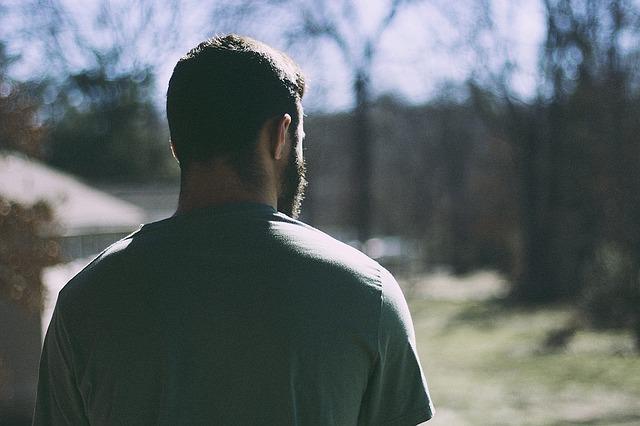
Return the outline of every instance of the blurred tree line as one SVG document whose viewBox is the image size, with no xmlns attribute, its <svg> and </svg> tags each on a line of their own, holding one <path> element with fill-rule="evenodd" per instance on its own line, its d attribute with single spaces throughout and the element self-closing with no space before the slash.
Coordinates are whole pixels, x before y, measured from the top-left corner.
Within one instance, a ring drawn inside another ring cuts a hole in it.
<svg viewBox="0 0 640 426">
<path fill-rule="evenodd" d="M 0 41 L 0 100 L 2 111 L 0 121 L 3 131 L 0 137 L 0 149 L 20 151 L 90 181 L 144 181 L 176 178 L 176 170 L 168 149 L 168 133 L 164 119 L 153 101 L 154 77 L 149 69 L 117 73 L 110 72 L 107 58 L 104 64 L 68 75 L 61 81 L 49 80 L 17 81 L 7 78 L 7 69 L 18 57 L 9 57 L 4 46 Z"/>
<path fill-rule="evenodd" d="M 546 16 L 546 38 L 541 55 L 542 86 L 536 99 L 529 103 L 515 103 L 504 80 L 499 90 L 492 93 L 477 86 L 472 87 L 474 105 L 491 130 L 509 143 L 513 153 L 518 216 L 519 244 L 516 263 L 512 271 L 514 300 L 526 303 L 550 303 L 560 301 L 576 301 L 582 307 L 583 319 L 594 325 L 632 328 L 640 349 L 640 174 L 638 167 L 640 156 L 640 77 L 639 60 L 640 11 L 637 2 L 620 0 L 596 1 L 544 0 L 543 4 Z"/>
<path fill-rule="evenodd" d="M 350 2 L 313 2 L 298 0 L 295 7 L 281 1 L 253 2 L 220 2 L 212 9 L 218 22 L 256 24 L 249 16 L 286 16 L 297 24 L 278 26 L 279 36 L 291 46 L 310 50 L 308 42 L 331 42 L 341 53 L 348 69 L 355 104 L 350 112 L 315 114 L 307 120 L 307 154 L 311 179 L 305 214 L 315 224 L 346 229 L 362 241 L 374 235 L 397 235 L 422 242 L 425 266 L 449 265 L 459 274 L 481 267 L 494 267 L 511 275 L 511 301 L 526 304 L 569 302 L 581 307 L 580 323 L 634 329 L 640 346 L 640 173 L 637 164 L 640 159 L 640 52 L 637 41 L 640 34 L 640 7 L 631 0 L 540 0 L 545 13 L 545 40 L 540 52 L 539 86 L 536 95 L 526 100 L 518 99 L 508 76 L 511 65 L 506 59 L 503 72 L 495 74 L 491 82 L 473 77 L 451 97 L 444 94 L 424 105 L 409 105 L 391 96 L 375 97 L 370 78 L 381 39 L 401 9 L 419 1 L 392 0 L 374 28 L 354 24 L 357 15 Z M 89 65 L 57 78 L 18 82 L 8 80 L 6 70 L 14 60 L 0 47 L 0 120 L 4 130 L 23 119 L 38 136 L 5 130 L 0 136 L 0 149 L 20 150 L 92 181 L 134 181 L 176 177 L 176 170 L 168 151 L 166 126 L 153 100 L 154 74 L 151 66 L 122 67 L 122 58 L 137 39 L 126 37 L 110 48 L 97 48 L 84 38 Z M 124 6 L 116 12 L 100 9 L 97 24 L 120 34 L 128 15 Z M 52 50 L 59 59 L 66 56 L 59 34 L 70 19 L 51 13 Z M 154 16 L 155 2 L 140 2 L 145 17 Z M 478 20 L 483 25 L 486 1 L 476 0 Z M 143 27 L 157 35 L 162 31 L 151 28 L 148 19 Z"/>
<path fill-rule="evenodd" d="M 143 181 L 171 177 L 172 160 L 168 148 L 168 136 L 164 120 L 152 101 L 153 77 L 149 70 L 113 75 L 108 75 L 106 67 L 98 67 L 68 76 L 61 84 L 52 89 L 57 92 L 53 100 L 42 110 L 47 116 L 50 129 L 43 154 L 45 160 L 55 166 L 90 180 L 111 181 Z"/>
<path fill-rule="evenodd" d="M 514 193 L 512 182 L 513 166 L 508 142 L 491 134 L 471 103 L 442 98 L 421 106 L 411 106 L 389 96 L 377 99 L 369 111 L 372 128 L 372 235 L 396 235 L 408 241 L 419 241 L 424 250 L 422 261 L 425 267 L 448 265 L 455 273 L 463 274 L 477 268 L 490 267 L 506 271 L 512 266 L 517 236 Z M 349 228 L 357 213 L 351 209 L 352 193 L 345 185 L 352 170 L 346 143 L 355 125 L 351 113 L 312 115 L 305 122 L 307 137 L 306 148 L 310 178 L 304 213 L 311 222 L 323 228 L 331 229 L 348 239 L 356 239 L 358 234 Z"/>
</svg>

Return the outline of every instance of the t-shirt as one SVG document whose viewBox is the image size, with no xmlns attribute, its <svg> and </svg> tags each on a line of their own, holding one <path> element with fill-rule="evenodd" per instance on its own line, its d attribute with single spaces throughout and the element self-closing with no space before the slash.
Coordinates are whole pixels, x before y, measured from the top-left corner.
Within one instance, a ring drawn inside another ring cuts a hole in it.
<svg viewBox="0 0 640 426">
<path fill-rule="evenodd" d="M 384 268 L 358 251 L 301 222 L 296 221 L 266 205 L 242 203 L 202 209 L 146 225 L 104 251 L 60 291 L 42 352 L 34 425 L 415 425 L 431 418 L 433 410 L 416 349 L 414 331 L 406 301 L 396 281 Z"/>
</svg>

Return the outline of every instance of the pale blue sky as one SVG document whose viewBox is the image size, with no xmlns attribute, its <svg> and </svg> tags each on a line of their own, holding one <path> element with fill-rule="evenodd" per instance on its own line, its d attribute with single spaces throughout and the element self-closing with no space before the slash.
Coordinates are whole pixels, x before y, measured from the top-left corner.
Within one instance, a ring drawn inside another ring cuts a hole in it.
<svg viewBox="0 0 640 426">
<path fill-rule="evenodd" d="M 463 82 L 471 72 L 493 70 L 502 65 L 505 55 L 509 55 L 518 66 L 512 84 L 517 92 L 525 97 L 532 94 L 536 84 L 537 57 L 543 36 L 543 15 L 539 0 L 490 0 L 492 15 L 496 25 L 494 31 L 501 43 L 495 44 L 496 38 L 484 33 L 473 36 L 473 44 L 464 41 L 477 19 L 469 6 L 473 0 L 450 1 L 432 0 L 414 4 L 401 11 L 380 42 L 380 52 L 373 64 L 373 86 L 376 94 L 388 92 L 412 102 L 423 102 L 434 96 L 445 81 Z M 142 34 L 131 37 L 140 26 L 140 14 L 132 0 L 111 0 L 111 9 L 120 12 L 126 35 L 111 31 L 107 22 L 102 29 L 96 27 L 94 18 L 98 12 L 98 2 L 89 0 L 58 0 L 70 10 L 70 18 L 78 24 L 84 37 L 96 46 L 107 46 L 112 42 L 132 39 L 123 53 L 123 63 L 151 63 L 157 74 L 157 99 L 161 106 L 172 67 L 179 57 L 201 40 L 217 32 L 230 30 L 254 36 L 286 51 L 300 63 L 308 78 L 311 90 L 305 101 L 308 110 L 345 110 L 352 105 L 351 80 L 343 59 L 334 46 L 328 43 L 317 44 L 313 50 L 289 49 L 277 34 L 290 17 L 274 14 L 261 16 L 249 23 L 243 22 L 236 26 L 220 25 L 202 5 L 204 1 L 182 0 L 182 13 L 176 24 L 156 38 Z M 9 46 L 24 59 L 14 71 L 21 76 L 36 73 L 59 72 L 63 69 L 43 69 L 42 58 L 47 53 L 38 40 L 32 40 L 32 45 L 18 44 Z M 389 1 L 382 0 L 369 1 L 355 0 L 359 22 L 354 30 L 367 32 L 378 23 Z M 71 69 L 83 67 L 83 57 L 73 55 L 73 41 L 68 34 L 62 34 Z M 9 16 L 0 35 L 4 40 L 11 36 L 11 31 L 23 24 L 18 17 Z M 160 7 L 152 17 L 155 27 L 167 26 L 168 14 Z M 14 8 L 21 0 L 1 0 L 4 4 Z"/>
</svg>

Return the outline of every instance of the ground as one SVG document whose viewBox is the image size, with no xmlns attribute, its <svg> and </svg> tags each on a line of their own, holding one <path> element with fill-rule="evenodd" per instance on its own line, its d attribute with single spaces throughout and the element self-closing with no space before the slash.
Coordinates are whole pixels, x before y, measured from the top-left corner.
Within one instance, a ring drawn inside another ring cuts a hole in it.
<svg viewBox="0 0 640 426">
<path fill-rule="evenodd" d="M 436 407 L 436 416 L 427 425 L 479 426 L 484 425 L 640 425 L 640 356 L 634 353 L 632 335 L 623 332 L 581 331 L 563 349 L 547 349 L 544 344 L 549 332 L 561 328 L 572 315 L 570 308 L 560 306 L 536 310 L 507 309 L 498 301 L 506 283 L 494 274 L 483 272 L 461 279 L 454 279 L 441 272 L 404 283 L 415 326 L 418 349 Z"/>
</svg>

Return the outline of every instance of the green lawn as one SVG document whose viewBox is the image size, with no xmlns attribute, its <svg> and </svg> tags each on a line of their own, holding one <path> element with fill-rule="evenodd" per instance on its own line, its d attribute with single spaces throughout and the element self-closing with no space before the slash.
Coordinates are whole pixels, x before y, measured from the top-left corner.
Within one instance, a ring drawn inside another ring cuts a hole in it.
<svg viewBox="0 0 640 426">
<path fill-rule="evenodd" d="M 545 350 L 543 343 L 548 332 L 561 327 L 570 315 L 566 309 L 558 308 L 530 311 L 504 309 L 492 301 L 411 299 L 410 304 L 415 326 L 419 352 L 437 412 L 430 425 L 640 425 L 640 357 L 634 354 L 631 336 L 625 333 L 579 332 L 564 350 Z"/>
</svg>

